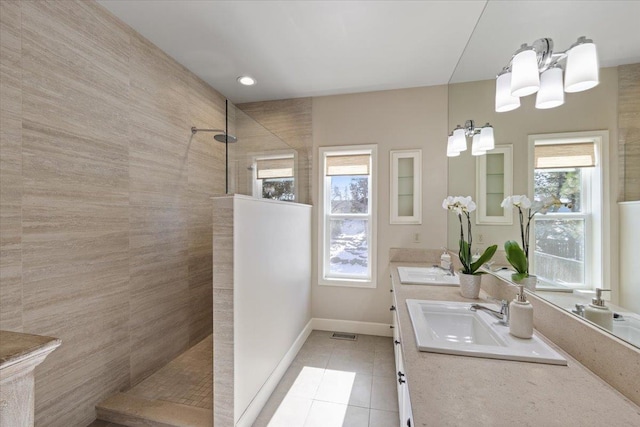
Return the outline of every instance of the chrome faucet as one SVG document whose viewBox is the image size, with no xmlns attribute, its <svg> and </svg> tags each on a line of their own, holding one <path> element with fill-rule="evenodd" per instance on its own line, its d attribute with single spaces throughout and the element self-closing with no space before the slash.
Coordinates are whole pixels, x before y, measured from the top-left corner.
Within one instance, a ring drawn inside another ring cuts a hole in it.
<svg viewBox="0 0 640 427">
<path fill-rule="evenodd" d="M 439 265 L 435 264 L 433 264 L 433 267 L 436 268 L 440 269 L 448 273 L 446 274 L 450 276 L 455 276 L 455 270 L 452 262 L 451 261 L 449 268 L 447 269 L 444 268 Z"/>
<path fill-rule="evenodd" d="M 509 321 L 509 303 L 505 300 L 500 300 L 501 306 L 500 312 L 479 304 L 471 304 L 469 309 L 474 312 L 478 310 L 486 311 L 494 317 L 498 319 L 500 324 L 507 326 Z"/>
<path fill-rule="evenodd" d="M 577 303 L 576 305 L 575 303 L 575 309 L 572 310 L 573 313 L 578 315 L 582 317 L 584 317 L 585 310 L 585 306 L 586 305 Z"/>
</svg>

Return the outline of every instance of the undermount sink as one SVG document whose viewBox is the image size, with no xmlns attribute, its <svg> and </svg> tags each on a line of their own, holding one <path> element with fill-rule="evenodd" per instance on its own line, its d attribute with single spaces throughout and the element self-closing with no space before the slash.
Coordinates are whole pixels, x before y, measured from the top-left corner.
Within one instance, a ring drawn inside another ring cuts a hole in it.
<svg viewBox="0 0 640 427">
<path fill-rule="evenodd" d="M 438 267 L 398 267 L 398 271 L 401 284 L 441 285 L 442 286 L 459 286 L 459 276 L 454 274 L 453 276 L 448 274 L 448 272 Z"/>
<path fill-rule="evenodd" d="M 410 299 L 406 301 L 419 350 L 429 352 L 508 360 L 521 361 L 561 365 L 567 365 L 567 360 L 534 334 L 531 339 L 520 339 L 509 334 L 509 327 L 499 323 L 497 319 L 485 311 L 470 311 L 471 304 L 467 302 L 460 302 L 417 300 Z M 490 304 L 481 304 L 498 311 L 500 307 Z"/>
<path fill-rule="evenodd" d="M 620 312 L 622 313 L 617 313 L 618 317 L 614 318 L 613 325 L 613 333 L 617 336 L 637 346 L 640 346 L 640 316 L 634 313 Z"/>
</svg>

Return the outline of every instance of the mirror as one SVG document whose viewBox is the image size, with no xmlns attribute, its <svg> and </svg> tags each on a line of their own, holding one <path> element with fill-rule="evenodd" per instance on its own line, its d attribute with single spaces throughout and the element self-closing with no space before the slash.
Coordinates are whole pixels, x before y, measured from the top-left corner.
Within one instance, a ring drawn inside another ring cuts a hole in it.
<svg viewBox="0 0 640 427">
<path fill-rule="evenodd" d="M 619 136 L 624 134 L 622 127 L 639 127 L 640 111 L 632 110 L 634 124 L 627 123 L 618 116 L 618 111 L 628 111 L 623 90 L 640 91 L 640 64 L 632 65 L 634 73 L 624 72 L 616 65 L 638 63 L 638 46 L 631 43 L 636 25 L 629 16 L 636 14 L 637 6 L 626 3 L 606 6 L 606 2 L 555 2 L 552 7 L 542 7 L 540 2 L 525 1 L 521 2 L 488 2 L 449 83 L 449 131 L 468 120 L 493 124 L 496 145 L 512 145 L 513 194 L 533 195 L 534 185 L 533 148 L 536 144 L 530 137 L 605 130 L 600 156 L 602 195 L 600 215 L 590 211 L 572 212 L 576 218 L 583 213 L 587 216 L 583 223 L 590 223 L 589 214 L 602 216 L 602 229 L 597 232 L 577 231 L 575 224 L 560 227 L 552 215 L 546 216 L 552 231 L 531 236 L 531 257 L 551 256 L 562 261 L 597 265 L 578 284 L 551 277 L 541 277 L 535 294 L 578 316 L 585 318 L 583 306 L 588 309 L 597 287 L 612 290 L 603 294 L 606 304 L 616 315 L 612 327 L 599 326 L 640 348 L 640 286 L 630 258 L 636 250 L 629 250 L 640 241 L 638 218 L 640 203 L 631 201 L 620 203 L 640 181 L 624 176 L 633 172 L 623 167 L 634 162 L 624 157 L 629 151 L 629 145 L 619 147 Z M 522 43 L 530 43 L 541 37 L 552 37 L 557 51 L 567 50 L 581 35 L 587 35 L 597 43 L 601 68 L 599 86 L 583 92 L 565 94 L 565 105 L 547 110 L 535 108 L 535 95 L 520 98 L 521 106 L 514 111 L 495 113 L 495 77 Z M 475 195 L 477 182 L 476 157 L 468 150 L 448 160 L 448 195 Z M 502 250 L 506 240 L 520 240 L 520 224 L 515 210 L 512 222 L 488 224 L 480 218 L 474 225 L 474 249 L 483 250 L 494 243 Z M 455 221 L 448 220 L 448 246 L 456 249 L 459 230 Z M 559 241 L 571 234 L 587 233 L 582 246 Z M 601 260 L 595 260 L 590 248 L 597 244 L 602 250 Z M 503 251 L 494 257 L 496 264 L 507 265 Z M 575 179 L 571 169 L 561 177 Z M 546 173 L 548 180 L 558 178 L 552 173 Z M 583 196 L 585 200 L 591 196 L 587 187 Z M 617 23 L 613 25 L 603 25 L 603 20 Z M 505 278 L 510 278 L 510 273 L 498 272 Z"/>
</svg>

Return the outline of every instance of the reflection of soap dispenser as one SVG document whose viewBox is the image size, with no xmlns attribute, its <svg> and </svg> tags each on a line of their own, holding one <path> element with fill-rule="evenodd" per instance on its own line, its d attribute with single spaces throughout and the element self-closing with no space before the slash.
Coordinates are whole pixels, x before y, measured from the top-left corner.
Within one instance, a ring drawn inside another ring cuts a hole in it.
<svg viewBox="0 0 640 427">
<path fill-rule="evenodd" d="M 509 304 L 509 330 L 510 334 L 519 338 L 527 339 L 532 337 L 533 333 L 533 306 L 527 301 L 523 285 L 518 285 L 518 292 L 516 298 Z"/>
<path fill-rule="evenodd" d="M 450 269 L 451 263 L 451 257 L 447 251 L 446 248 L 440 258 L 440 264 L 441 268 L 448 270 Z"/>
<path fill-rule="evenodd" d="M 611 291 L 608 289 L 595 288 L 596 297 L 592 299 L 592 303 L 585 307 L 584 312 L 584 317 L 600 326 L 609 330 L 612 330 L 613 324 L 613 313 L 605 304 L 605 302 L 602 298 L 602 291 Z"/>
</svg>

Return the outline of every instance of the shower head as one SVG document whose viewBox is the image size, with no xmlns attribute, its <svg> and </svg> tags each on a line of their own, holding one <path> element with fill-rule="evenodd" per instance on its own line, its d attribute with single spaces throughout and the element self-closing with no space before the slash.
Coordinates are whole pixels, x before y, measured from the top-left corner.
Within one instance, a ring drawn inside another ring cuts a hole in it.
<svg viewBox="0 0 640 427">
<path fill-rule="evenodd" d="M 233 143 L 237 142 L 237 137 L 227 134 L 223 132 L 223 133 L 218 134 L 214 135 L 214 139 L 217 141 L 224 143 Z"/>
<path fill-rule="evenodd" d="M 193 135 L 200 131 L 203 132 L 218 132 L 214 137 L 215 140 L 224 143 L 233 143 L 237 142 L 237 137 L 226 133 L 224 129 L 201 129 L 194 127 L 190 128 Z"/>
</svg>

